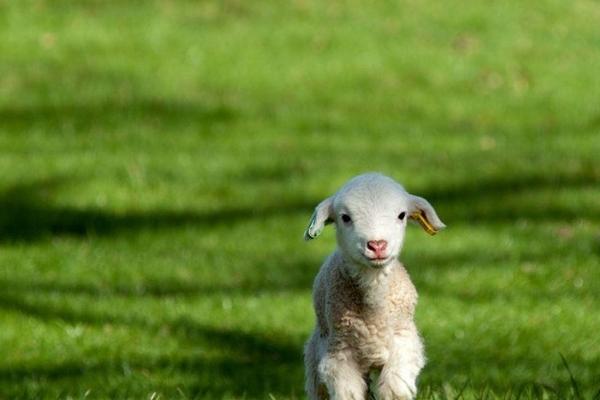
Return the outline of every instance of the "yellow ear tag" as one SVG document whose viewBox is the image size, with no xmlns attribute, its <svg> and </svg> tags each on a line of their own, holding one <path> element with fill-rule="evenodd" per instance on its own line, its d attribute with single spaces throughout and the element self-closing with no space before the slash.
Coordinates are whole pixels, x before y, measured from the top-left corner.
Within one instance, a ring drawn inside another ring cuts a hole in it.
<svg viewBox="0 0 600 400">
<path fill-rule="evenodd" d="M 436 235 L 437 231 L 429 222 L 426 218 L 424 212 L 422 211 L 416 211 L 410 215 L 410 218 L 415 219 L 422 227 L 427 233 L 431 235 Z"/>
</svg>

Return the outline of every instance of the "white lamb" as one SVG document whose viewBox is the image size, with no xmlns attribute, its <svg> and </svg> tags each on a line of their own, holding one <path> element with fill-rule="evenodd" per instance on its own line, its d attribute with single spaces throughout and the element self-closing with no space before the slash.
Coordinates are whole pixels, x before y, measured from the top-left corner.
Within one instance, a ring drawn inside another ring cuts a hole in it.
<svg viewBox="0 0 600 400">
<path fill-rule="evenodd" d="M 316 326 L 305 347 L 306 390 L 311 400 L 366 400 L 369 374 L 376 372 L 380 374 L 375 389 L 376 395 L 382 400 L 411 399 L 416 396 L 416 379 L 425 362 L 423 346 L 413 319 L 417 298 L 416 290 L 403 266 L 397 259 L 403 244 L 407 219 L 412 218 L 420 222 L 424 229 L 432 234 L 445 227 L 427 200 L 407 193 L 403 187 L 392 179 L 377 173 L 370 173 L 354 177 L 336 193 L 323 201 L 317 206 L 305 234 L 305 240 L 316 238 L 327 223 L 335 223 L 338 248 L 323 264 L 314 282 L 313 297 L 316 319 Z"/>
</svg>

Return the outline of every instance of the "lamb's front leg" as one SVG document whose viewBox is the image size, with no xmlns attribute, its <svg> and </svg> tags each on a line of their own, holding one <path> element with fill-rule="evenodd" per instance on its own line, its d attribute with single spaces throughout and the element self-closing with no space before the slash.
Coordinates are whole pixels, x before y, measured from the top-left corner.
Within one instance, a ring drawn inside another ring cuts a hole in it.
<svg viewBox="0 0 600 400">
<path fill-rule="evenodd" d="M 366 398 L 367 386 L 365 379 L 351 353 L 347 351 L 339 351 L 326 354 L 320 362 L 318 368 L 319 376 L 322 382 L 326 385 L 330 400 L 363 400 Z"/>
<path fill-rule="evenodd" d="M 415 328 L 405 331 L 401 334 L 394 337 L 391 347 L 390 357 L 381 372 L 378 384 L 378 391 L 379 399 L 384 400 L 408 400 L 413 399 L 416 395 L 416 381 L 419 373 L 425 364 L 425 360 L 422 342 Z"/>
</svg>

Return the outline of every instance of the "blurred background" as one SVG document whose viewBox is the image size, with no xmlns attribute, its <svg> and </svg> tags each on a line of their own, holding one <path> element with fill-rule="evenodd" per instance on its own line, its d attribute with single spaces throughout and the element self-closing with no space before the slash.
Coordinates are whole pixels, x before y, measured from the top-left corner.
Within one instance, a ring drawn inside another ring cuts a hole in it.
<svg viewBox="0 0 600 400">
<path fill-rule="evenodd" d="M 322 261 L 336 244 L 332 227 L 318 241 L 303 243 L 302 233 L 315 205 L 349 178 L 364 171 L 380 171 L 398 179 L 410 191 L 431 201 L 449 228 L 433 238 L 411 226 L 402 257 L 420 294 L 417 322 L 423 334 L 429 361 L 420 379 L 421 398 L 531 394 L 591 399 L 600 388 L 600 3 L 592 0 L 522 2 L 357 1 L 27 0 L 0 0 L 0 398 L 103 398 L 303 399 L 302 345 L 312 328 L 311 283 Z"/>
</svg>

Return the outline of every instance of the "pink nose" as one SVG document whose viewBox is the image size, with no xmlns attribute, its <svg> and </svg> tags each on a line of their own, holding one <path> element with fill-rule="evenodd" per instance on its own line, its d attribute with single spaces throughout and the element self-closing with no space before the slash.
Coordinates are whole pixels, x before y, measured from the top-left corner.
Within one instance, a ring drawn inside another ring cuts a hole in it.
<svg viewBox="0 0 600 400">
<path fill-rule="evenodd" d="M 378 257 L 383 254 L 387 247 L 387 241 L 383 240 L 370 240 L 372 241 L 368 241 L 367 246 L 368 249 L 374 252 L 377 257 Z"/>
</svg>

